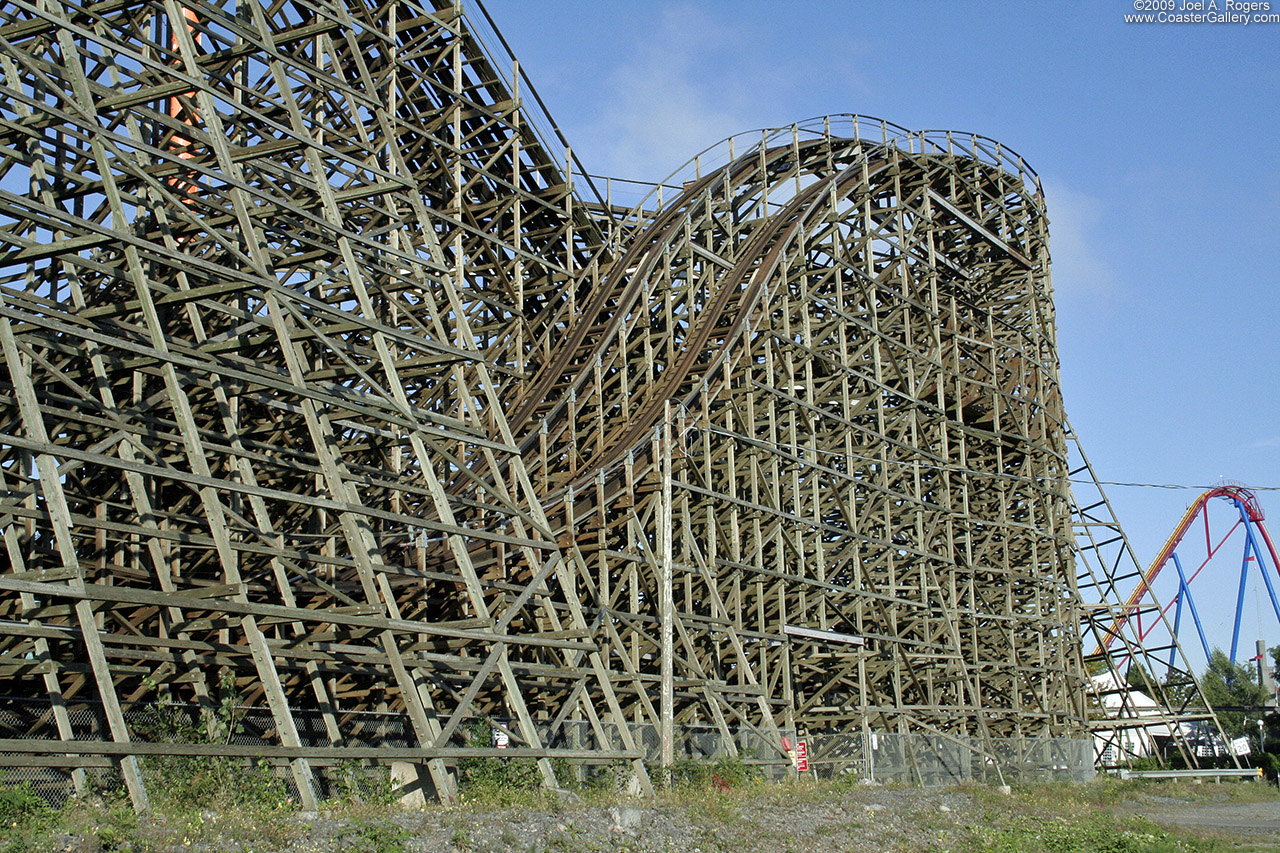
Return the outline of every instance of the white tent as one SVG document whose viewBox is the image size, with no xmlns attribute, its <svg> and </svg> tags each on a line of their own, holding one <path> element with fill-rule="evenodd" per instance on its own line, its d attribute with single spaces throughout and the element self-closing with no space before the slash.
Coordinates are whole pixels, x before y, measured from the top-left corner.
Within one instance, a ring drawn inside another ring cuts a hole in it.
<svg viewBox="0 0 1280 853">
<path fill-rule="evenodd" d="M 1224 737 L 1205 722 L 1184 722 L 1171 724 L 1168 713 L 1149 695 L 1128 685 L 1120 685 L 1112 673 L 1104 673 L 1093 677 L 1087 691 L 1103 708 L 1107 718 L 1117 720 L 1115 728 L 1102 728 L 1094 730 L 1095 762 L 1103 766 L 1113 765 L 1130 759 L 1152 756 L 1158 753 L 1158 740 L 1166 740 L 1177 734 L 1199 758 L 1232 754 L 1239 756 L 1250 755 L 1248 737 L 1236 738 L 1229 745 Z"/>
</svg>

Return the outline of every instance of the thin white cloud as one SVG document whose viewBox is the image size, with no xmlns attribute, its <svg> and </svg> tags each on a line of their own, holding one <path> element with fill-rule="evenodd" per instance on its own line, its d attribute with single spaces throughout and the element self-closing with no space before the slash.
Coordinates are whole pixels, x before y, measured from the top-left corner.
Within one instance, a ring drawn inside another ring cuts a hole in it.
<svg viewBox="0 0 1280 853">
<path fill-rule="evenodd" d="M 1254 448 L 1273 447 L 1280 447 L 1280 436 L 1274 436 L 1269 438 L 1263 439 L 1255 442 L 1250 446 Z"/>
<path fill-rule="evenodd" d="M 1060 303 L 1070 301 L 1107 301 L 1118 291 L 1118 277 L 1099 248 L 1099 238 L 1103 234 L 1105 206 L 1101 200 L 1073 189 L 1054 179 L 1042 177 L 1048 209 L 1053 280 L 1056 300 Z"/>
<path fill-rule="evenodd" d="M 727 63 L 715 63 L 715 57 L 732 49 L 737 39 L 730 23 L 688 3 L 658 7 L 652 31 L 637 35 L 633 52 L 618 63 L 602 82 L 599 116 L 583 130 L 594 155 L 592 169 L 606 170 L 614 176 L 657 181 L 717 140 L 750 127 L 749 112 L 732 80 L 726 78 Z"/>
<path fill-rule="evenodd" d="M 847 32 L 825 32 L 823 49 L 798 49 L 777 35 L 776 22 L 757 15 L 731 15 L 729 5 L 701 0 L 650 0 L 627 7 L 625 36 L 613 40 L 614 50 L 596 69 L 588 84 L 576 80 L 574 109 L 556 112 L 580 159 L 593 174 L 647 181 L 662 180 L 703 150 L 732 135 L 811 118 L 826 112 L 853 112 L 870 97 L 872 77 L 861 70 L 869 48 Z M 615 203 L 626 203 L 625 187 L 614 186 Z M 712 158 L 717 164 L 728 153 L 720 150 Z"/>
</svg>

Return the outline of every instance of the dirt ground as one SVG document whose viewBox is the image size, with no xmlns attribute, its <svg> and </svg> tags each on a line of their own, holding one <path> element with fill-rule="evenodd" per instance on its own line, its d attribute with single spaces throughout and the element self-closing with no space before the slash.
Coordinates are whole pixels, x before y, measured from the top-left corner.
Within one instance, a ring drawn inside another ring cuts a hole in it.
<svg viewBox="0 0 1280 853">
<path fill-rule="evenodd" d="M 790 784 L 731 791 L 691 791 L 646 801 L 583 802 L 574 796 L 537 808 L 492 808 L 476 804 L 415 810 L 350 808 L 318 813 L 294 812 L 265 818 L 203 812 L 182 820 L 141 820 L 108 847 L 100 827 L 54 831 L 35 849 L 65 851 L 123 850 L 222 853 L 269 850 L 315 853 L 322 851 L 367 851 L 373 853 L 557 853 L 564 851 L 606 851 L 610 853 L 782 853 L 786 851 L 953 851 L 1041 851 L 1073 853 L 1150 850 L 1207 851 L 1280 850 L 1280 791 L 1261 782 L 1214 785 L 1104 783 L 1041 786 L 1004 792 L 984 786 L 927 789 L 854 785 L 838 788 Z"/>
<path fill-rule="evenodd" d="M 1243 840 L 1270 840 L 1280 847 L 1280 801 L 1243 803 L 1235 802 L 1198 802 L 1160 796 L 1157 801 L 1137 807 L 1133 812 L 1161 825 L 1212 830 L 1216 834 L 1239 837 Z"/>
</svg>

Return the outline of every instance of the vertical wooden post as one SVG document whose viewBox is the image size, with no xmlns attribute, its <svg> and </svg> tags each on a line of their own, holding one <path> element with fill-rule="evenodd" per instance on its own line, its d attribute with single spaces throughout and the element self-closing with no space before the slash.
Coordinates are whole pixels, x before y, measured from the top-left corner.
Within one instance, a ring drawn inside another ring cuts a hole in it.
<svg viewBox="0 0 1280 853">
<path fill-rule="evenodd" d="M 659 431 L 658 446 L 661 462 L 661 500 L 657 529 L 660 575 L 660 640 L 661 644 L 660 671 L 661 680 L 660 715 L 661 763 L 664 784 L 670 784 L 670 769 L 673 764 L 674 750 L 674 658 L 673 635 L 673 544 L 674 540 L 672 502 L 672 430 L 671 401 L 664 403 L 664 418 Z"/>
</svg>

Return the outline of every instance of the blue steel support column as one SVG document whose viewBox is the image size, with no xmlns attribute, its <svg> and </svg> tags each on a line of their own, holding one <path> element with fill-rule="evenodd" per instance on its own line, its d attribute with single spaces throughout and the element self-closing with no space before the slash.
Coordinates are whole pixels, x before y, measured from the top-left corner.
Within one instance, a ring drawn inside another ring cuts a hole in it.
<svg viewBox="0 0 1280 853">
<path fill-rule="evenodd" d="M 1278 620 L 1280 620 L 1280 604 L 1272 581 L 1269 576 L 1262 549 L 1257 546 L 1253 531 L 1253 522 L 1247 522 L 1245 526 L 1247 541 L 1247 546 L 1252 548 L 1261 575 L 1267 588 L 1273 608 Z"/>
<path fill-rule="evenodd" d="M 1246 586 L 1248 565 L 1253 543 L 1251 536 L 1247 536 L 1242 565 L 1237 601 L 1230 655 L 1230 660 L 1233 665 L 1236 661 L 1236 657 Z M 1239 501 L 1234 501 L 1241 514 L 1241 518 L 1247 534 L 1249 530 L 1249 519 L 1244 505 Z"/>
<path fill-rule="evenodd" d="M 1176 606 L 1173 632 L 1175 640 L 1179 635 L 1180 631 L 1180 625 L 1183 603 L 1183 598 L 1187 591 L 1185 584 L 1181 584 L 1178 592 L 1175 596 L 1174 602 Z M 1170 646 L 1169 661 L 1168 667 L 1172 668 L 1174 666 L 1178 649 L 1177 642 Z"/>
<path fill-rule="evenodd" d="M 1180 579 L 1181 589 L 1185 595 L 1191 613 L 1207 660 L 1211 657 L 1210 649 L 1192 596 L 1190 592 L 1189 586 L 1176 552 L 1172 556 Z"/>
</svg>

